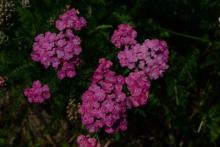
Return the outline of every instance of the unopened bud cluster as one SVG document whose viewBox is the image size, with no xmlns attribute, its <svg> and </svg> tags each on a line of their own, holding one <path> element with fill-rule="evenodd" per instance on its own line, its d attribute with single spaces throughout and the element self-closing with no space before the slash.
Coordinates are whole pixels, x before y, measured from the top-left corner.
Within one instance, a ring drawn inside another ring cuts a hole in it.
<svg viewBox="0 0 220 147">
<path fill-rule="evenodd" d="M 13 25 L 13 24 L 12 20 L 15 13 L 15 5 L 13 1 L 11 0 L 1 0 L 0 3 L 0 27 L 1 31 L 2 29 L 11 28 L 9 27 Z"/>
<path fill-rule="evenodd" d="M 73 121 L 74 121 L 78 119 L 78 111 L 77 110 L 79 105 L 76 101 L 75 99 L 70 99 L 66 108 L 66 112 L 68 120 Z"/>
</svg>

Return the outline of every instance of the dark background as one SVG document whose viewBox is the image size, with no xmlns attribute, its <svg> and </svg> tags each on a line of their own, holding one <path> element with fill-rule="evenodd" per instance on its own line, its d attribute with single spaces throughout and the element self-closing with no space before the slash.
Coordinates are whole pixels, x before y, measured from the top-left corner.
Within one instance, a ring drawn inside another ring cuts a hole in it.
<svg viewBox="0 0 220 147">
<path fill-rule="evenodd" d="M 169 63 L 170 67 L 163 77 L 158 80 L 152 82 L 149 101 L 147 105 L 141 108 L 131 110 L 128 114 L 129 124 L 128 129 L 125 133 L 120 133 L 110 136 L 102 132 L 94 135 L 104 144 L 110 140 L 112 146 L 126 147 L 165 146 L 194 146 L 203 147 L 220 146 L 220 98 L 219 94 L 220 88 L 220 29 L 218 19 L 220 16 L 220 0 L 214 0 L 94 0 L 30 0 L 30 7 L 25 7 L 17 0 L 16 2 L 16 13 L 12 22 L 14 24 L 12 28 L 3 31 L 9 36 L 8 42 L 0 47 L 0 76 L 4 77 L 7 86 L 0 91 L 0 146 L 75 146 L 76 137 L 81 133 L 85 134 L 87 133 L 81 124 L 80 119 L 76 120 L 69 120 L 66 108 L 69 100 L 75 99 L 75 103 L 80 102 L 82 93 L 87 89 L 92 74 L 97 65 L 99 57 L 106 57 L 114 62 L 114 70 L 118 73 L 127 74 L 127 71 L 119 66 L 117 58 L 117 51 L 110 41 L 113 30 L 121 23 L 127 23 L 135 27 L 138 33 L 138 41 L 141 42 L 148 38 L 150 39 L 157 38 L 166 40 L 168 44 L 170 53 Z M 54 26 L 49 23 L 56 19 L 63 11 L 67 4 L 78 9 L 88 22 L 88 27 L 77 33 L 81 37 L 83 50 L 81 55 L 82 63 L 77 70 L 78 74 L 74 79 L 57 80 L 56 72 L 51 68 L 46 71 L 41 64 L 31 61 L 30 54 L 32 50 L 33 39 L 37 34 L 49 31 L 57 32 Z M 23 89 L 27 87 L 31 86 L 32 81 L 37 79 L 48 84 L 51 90 L 52 98 L 43 104 L 37 105 L 29 104 L 23 94 Z M 76 111 L 76 108 L 72 107 L 67 111 Z"/>
</svg>

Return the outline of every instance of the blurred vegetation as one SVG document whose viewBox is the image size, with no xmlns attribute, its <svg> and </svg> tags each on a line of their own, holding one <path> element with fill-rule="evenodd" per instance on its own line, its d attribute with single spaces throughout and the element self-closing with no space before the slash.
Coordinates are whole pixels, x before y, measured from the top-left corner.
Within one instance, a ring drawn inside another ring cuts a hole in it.
<svg viewBox="0 0 220 147">
<path fill-rule="evenodd" d="M 220 88 L 220 29 L 218 19 L 220 15 L 220 0 L 214 0 L 125 0 L 30 0 L 29 5 L 24 5 L 24 0 L 15 0 L 16 12 L 13 26 L 8 30 L 4 32 L 8 37 L 7 43 L 0 47 L 0 76 L 4 77 L 7 87 L 1 88 L 0 95 L 0 146 L 75 146 L 75 139 L 78 134 L 86 131 L 81 124 L 79 119 L 67 119 L 70 117 L 66 113 L 66 108 L 70 100 L 75 99 L 75 103 L 80 102 L 81 94 L 87 89 L 93 71 L 96 67 L 99 57 L 105 57 L 110 59 L 115 63 L 114 68 L 117 73 L 122 73 L 126 74 L 126 70 L 119 67 L 116 55 L 117 51 L 110 42 L 110 40 L 113 30 L 121 23 L 127 23 L 133 25 L 138 32 L 138 39 L 141 43 L 145 38 L 158 38 L 166 40 L 168 42 L 170 53 L 169 63 L 170 67 L 163 78 L 152 82 L 151 92 L 149 102 L 145 107 L 129 111 L 129 124 L 128 131 L 110 136 L 101 132 L 95 135 L 102 143 L 110 141 L 112 146 L 130 146 L 134 147 L 155 146 L 220 146 L 220 98 L 219 94 Z M 75 78 L 59 81 L 53 69 L 45 70 L 42 65 L 31 60 L 30 54 L 32 50 L 33 39 L 37 34 L 49 31 L 57 31 L 54 27 L 53 22 L 63 11 L 67 4 L 80 10 L 81 15 L 85 16 L 88 22 L 88 27 L 79 33 L 82 40 L 83 51 L 81 57 L 82 63 L 77 70 L 78 74 Z M 29 104 L 23 94 L 23 89 L 31 85 L 32 81 L 38 79 L 44 83 L 48 83 L 52 93 L 52 98 L 43 104 L 37 105 Z M 72 111 L 76 111 L 75 106 Z M 72 108 L 69 106 L 68 111 Z"/>
</svg>

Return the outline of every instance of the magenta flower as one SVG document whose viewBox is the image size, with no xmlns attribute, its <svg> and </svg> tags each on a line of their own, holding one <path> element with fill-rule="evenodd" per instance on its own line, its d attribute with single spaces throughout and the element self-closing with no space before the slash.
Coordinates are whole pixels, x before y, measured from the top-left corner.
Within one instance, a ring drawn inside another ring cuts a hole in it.
<svg viewBox="0 0 220 147">
<path fill-rule="evenodd" d="M 142 48 L 142 49 L 145 54 L 145 62 L 146 64 L 145 69 L 140 63 L 139 68 L 145 70 L 150 79 L 157 79 L 162 76 L 163 76 L 164 73 L 168 68 L 169 67 L 167 63 L 168 63 L 169 53 L 167 45 L 168 44 L 164 41 L 156 39 L 150 40 L 148 39 L 144 41 L 143 45 L 145 49 Z"/>
<path fill-rule="evenodd" d="M 51 94 L 50 96 L 50 93 L 48 85 L 44 84 L 46 85 L 42 85 L 40 81 L 38 80 L 37 80 L 33 82 L 32 87 L 33 88 L 27 88 L 24 90 L 24 94 L 28 99 L 29 103 L 42 103 L 46 100 L 50 98 Z"/>
<path fill-rule="evenodd" d="M 73 33 L 72 30 L 68 29 L 68 30 L 59 33 L 59 34 L 48 32 L 44 33 L 46 34 L 41 34 L 36 37 L 33 46 L 33 51 L 31 55 L 33 60 L 37 62 L 39 62 L 44 65 L 45 69 L 51 66 L 57 70 L 57 74 L 59 79 L 63 79 L 66 77 L 71 78 L 75 76 L 76 74 L 76 68 L 79 64 L 79 56 L 81 52 L 81 45 L 80 47 L 81 42 L 80 38 Z"/>
<path fill-rule="evenodd" d="M 131 107 L 137 107 L 142 106 L 146 104 L 148 99 L 150 85 L 150 81 L 148 80 L 147 79 L 145 73 L 142 71 L 133 71 L 135 72 L 131 72 L 125 80 L 126 83 L 129 91 L 130 91 L 130 96 L 128 98 L 128 106 Z"/>
<path fill-rule="evenodd" d="M 127 119 L 126 121 L 127 115 L 126 113 L 127 109 L 127 101 L 125 93 L 121 90 L 125 82 L 124 77 L 117 75 L 111 70 L 112 62 L 103 58 L 99 60 L 99 66 L 95 71 L 93 75 L 92 82 L 87 91 L 84 92 L 82 96 L 82 103 L 78 111 L 81 115 L 82 122 L 91 133 L 96 132 L 101 128 L 104 128 L 107 133 L 111 134 L 121 130 L 121 131 L 125 131 L 127 128 Z"/>
<path fill-rule="evenodd" d="M 125 49 L 118 53 L 118 58 L 120 63 L 122 67 L 126 67 L 131 70 L 137 69 L 140 70 L 144 71 L 151 80 L 156 79 L 157 79 L 162 76 L 169 66 L 167 65 L 169 54 L 168 48 L 166 42 L 162 40 L 154 39 L 150 40 L 146 39 L 143 44 L 139 44 L 135 39 L 137 37 L 137 33 L 132 27 L 127 24 L 120 24 L 118 27 L 114 32 L 112 36 L 111 42 L 118 48 L 124 47 L 123 48 Z"/>
<path fill-rule="evenodd" d="M 80 30 L 84 27 L 86 26 L 86 21 L 84 17 L 79 16 L 79 11 L 73 8 L 74 9 L 69 10 L 60 16 L 58 20 L 56 22 L 56 28 L 61 31 L 58 34 L 49 32 L 44 33 L 46 34 L 41 34 L 35 37 L 35 41 L 33 45 L 33 50 L 31 54 L 32 59 L 37 62 L 39 62 L 44 65 L 45 68 L 49 68 L 51 66 L 57 70 L 57 75 L 60 80 L 66 78 L 64 77 L 73 78 L 76 74 L 76 67 L 79 66 L 79 60 L 80 62 L 79 56 L 81 52 L 81 42 L 80 38 L 76 35 L 75 35 L 71 29 Z"/>
<path fill-rule="evenodd" d="M 78 147 L 101 147 L 100 143 L 98 143 L 96 139 L 91 137 L 87 135 L 88 136 L 83 135 L 79 135 L 77 138 L 77 141 Z"/>
<path fill-rule="evenodd" d="M 135 38 L 137 37 L 137 33 L 130 25 L 126 24 L 120 24 L 118 27 L 118 29 L 114 31 L 113 35 L 112 36 L 111 41 L 115 46 L 115 47 L 119 48 L 123 46 L 132 45 L 136 44 L 136 42 Z"/>
<path fill-rule="evenodd" d="M 163 73 L 167 70 L 169 66 L 167 65 L 168 61 L 169 53 L 166 42 L 161 40 L 155 39 L 152 40 L 146 39 L 143 44 L 137 44 L 129 48 L 124 49 L 124 50 L 119 52 L 118 54 L 118 58 L 120 63 L 122 67 L 126 67 L 130 69 L 137 69 L 145 72 L 150 79 L 157 79 L 162 76 L 163 76 Z"/>
<path fill-rule="evenodd" d="M 80 29 L 81 31 L 81 28 L 85 27 L 87 23 L 84 17 L 79 16 L 79 11 L 73 8 L 74 9 L 69 10 L 63 14 L 59 16 L 59 18 L 60 19 L 56 20 L 56 28 L 61 31 L 65 30 L 66 29 L 74 29 L 79 31 Z"/>
</svg>

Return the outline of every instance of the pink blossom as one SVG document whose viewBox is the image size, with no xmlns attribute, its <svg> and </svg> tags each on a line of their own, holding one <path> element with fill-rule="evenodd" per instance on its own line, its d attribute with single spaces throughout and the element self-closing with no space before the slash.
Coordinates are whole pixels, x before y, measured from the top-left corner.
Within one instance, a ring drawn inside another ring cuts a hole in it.
<svg viewBox="0 0 220 147">
<path fill-rule="evenodd" d="M 134 106 L 132 107 L 137 107 L 142 106 L 146 104 L 148 99 L 150 85 L 150 81 L 148 80 L 147 79 L 145 73 L 142 71 L 133 71 L 135 72 L 131 72 L 125 80 L 126 83 L 129 91 L 130 91 L 130 96 L 128 97 L 129 101 L 129 105 Z"/>
<path fill-rule="evenodd" d="M 33 82 L 32 87 L 33 88 L 27 88 L 24 90 L 24 94 L 27 98 L 28 97 L 29 104 L 30 103 L 42 103 L 46 100 L 50 98 L 50 94 L 48 85 L 44 84 L 46 85 L 42 85 L 40 81 L 38 80 L 37 80 Z"/>
<path fill-rule="evenodd" d="M 135 69 L 141 70 L 145 72 L 150 79 L 157 79 L 162 76 L 163 76 L 164 72 L 168 69 L 167 61 L 168 62 L 169 53 L 166 42 L 161 40 L 155 39 L 152 40 L 146 39 L 143 44 L 137 44 L 123 50 L 118 53 L 118 58 L 120 63 L 122 67 L 126 67 L 130 69 L 130 70 Z"/>
<path fill-rule="evenodd" d="M 63 31 L 65 29 L 70 29 L 81 30 L 81 28 L 85 27 L 87 23 L 84 17 L 79 16 L 79 11 L 73 8 L 74 9 L 71 9 L 65 12 L 64 14 L 60 15 L 58 20 L 56 20 L 56 28 L 61 31 Z"/>
<path fill-rule="evenodd" d="M 104 128 L 107 133 L 114 133 L 121 130 L 125 132 L 127 125 L 127 119 L 126 121 L 127 116 L 126 112 L 128 107 L 126 106 L 127 102 L 126 96 L 122 89 L 125 81 L 123 76 L 117 75 L 111 70 L 112 62 L 103 58 L 99 59 L 99 66 L 95 71 L 93 75 L 92 82 L 88 89 L 82 96 L 82 103 L 78 111 L 81 115 L 82 122 L 90 132 L 97 132 L 100 128 Z"/>
<path fill-rule="evenodd" d="M 55 68 L 57 70 L 57 74 L 59 79 L 62 79 L 66 77 L 71 78 L 75 76 L 76 74 L 76 68 L 79 64 L 79 56 L 81 52 L 81 47 L 80 45 L 81 41 L 79 37 L 75 35 L 72 31 L 72 30 L 67 29 L 64 33 L 64 31 L 62 31 L 58 34 L 49 32 L 44 33 L 46 34 L 41 34 L 36 37 L 35 36 L 35 41 L 33 45 L 33 51 L 31 54 L 33 60 L 37 62 L 39 62 L 44 65 L 45 69 L 51 66 Z"/>
<path fill-rule="evenodd" d="M 87 136 L 83 135 L 79 135 L 77 138 L 77 141 L 78 147 L 101 147 L 100 143 L 98 143 L 96 139 L 91 137 L 88 135 Z"/>
<path fill-rule="evenodd" d="M 137 37 L 137 33 L 130 25 L 126 24 L 120 24 L 118 27 L 118 29 L 114 31 L 114 32 L 112 36 L 111 41 L 115 46 L 115 47 L 119 48 L 123 46 L 131 45 L 136 44 L 136 42 L 135 38 Z"/>
<path fill-rule="evenodd" d="M 169 66 L 167 64 L 169 56 L 169 52 L 168 50 L 167 43 L 164 41 L 156 39 L 151 40 L 147 39 L 148 40 L 145 40 L 143 44 L 147 50 L 146 49 L 145 55 L 149 58 L 145 58 L 145 63 L 146 61 L 147 68 L 144 68 L 140 66 L 139 68 L 145 69 L 145 71 L 150 78 L 151 79 L 157 79 L 161 76 L 163 76 L 163 73 L 167 70 Z"/>
</svg>

